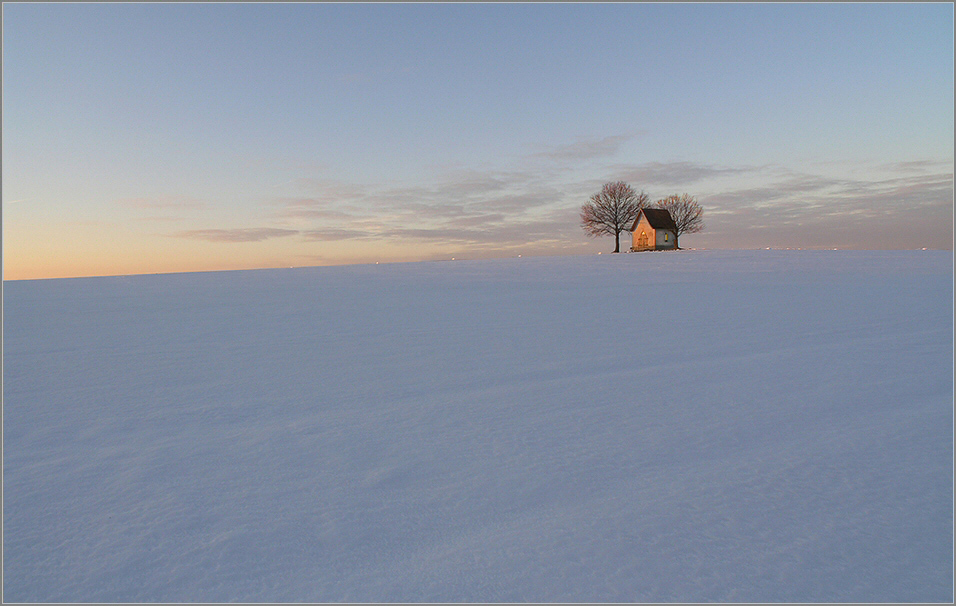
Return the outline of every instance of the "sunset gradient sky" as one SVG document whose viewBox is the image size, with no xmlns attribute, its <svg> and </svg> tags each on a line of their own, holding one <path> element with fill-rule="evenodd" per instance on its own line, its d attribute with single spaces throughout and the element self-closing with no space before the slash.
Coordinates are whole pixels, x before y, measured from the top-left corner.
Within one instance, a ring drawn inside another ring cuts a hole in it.
<svg viewBox="0 0 956 606">
<path fill-rule="evenodd" d="M 612 249 L 611 239 L 589 240 L 579 227 L 578 208 L 605 180 L 625 180 L 656 198 L 688 191 L 705 207 L 706 231 L 680 239 L 683 246 L 699 248 L 953 248 L 954 86 L 952 4 L 142 4 L 15 4 L 3 4 L 3 278 L 15 279 L 552 254 L 589 254 Z"/>
</svg>

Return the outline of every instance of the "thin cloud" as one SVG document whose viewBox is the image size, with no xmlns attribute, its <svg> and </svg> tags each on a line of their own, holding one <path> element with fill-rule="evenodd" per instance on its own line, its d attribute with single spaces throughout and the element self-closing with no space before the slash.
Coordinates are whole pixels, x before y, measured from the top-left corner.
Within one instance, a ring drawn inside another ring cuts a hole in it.
<svg viewBox="0 0 956 606">
<path fill-rule="evenodd" d="M 314 229 L 301 231 L 302 236 L 307 240 L 316 241 L 364 240 L 374 237 L 374 234 L 366 231 L 351 229 L 327 228 L 325 229 Z"/>
<path fill-rule="evenodd" d="M 556 187 L 536 187 L 531 191 L 521 192 L 493 198 L 483 203 L 483 208 L 487 211 L 499 211 L 509 214 L 522 213 L 558 202 L 564 197 L 564 193 Z"/>
<path fill-rule="evenodd" d="M 364 201 L 357 201 L 352 197 L 337 198 L 333 195 L 329 197 L 321 196 L 295 197 L 275 197 L 265 200 L 267 204 L 279 207 L 273 214 L 273 218 L 282 221 L 292 220 L 297 222 L 306 221 L 350 221 L 363 215 L 361 208 Z M 359 187 L 337 182 L 334 188 L 344 192 L 357 192 Z M 328 191 L 334 187 L 329 186 Z"/>
<path fill-rule="evenodd" d="M 918 247 L 951 248 L 953 235 L 953 174 L 949 172 L 867 180 L 835 179 L 811 175 L 803 175 L 765 186 L 703 196 L 700 200 L 709 219 L 707 231 L 696 237 L 702 245 L 828 247 L 871 248 L 909 248 Z"/>
<path fill-rule="evenodd" d="M 812 175 L 803 175 L 769 185 L 730 191 L 706 196 L 702 201 L 725 210 L 746 210 L 766 206 L 778 209 L 793 205 L 816 213 L 823 212 L 866 210 L 883 213 L 912 209 L 919 205 L 951 206 L 953 199 L 953 173 L 947 173 L 865 181 L 861 180 L 837 179 Z"/>
<path fill-rule="evenodd" d="M 489 171 L 472 170 L 448 172 L 442 175 L 430 186 L 379 187 L 333 181 L 327 182 L 309 181 L 312 195 L 296 197 L 276 197 L 268 201 L 280 208 L 272 215 L 274 220 L 293 221 L 307 238 L 318 240 L 338 240 L 350 237 L 367 238 L 369 233 L 380 234 L 389 229 L 411 226 L 423 229 L 433 228 L 451 230 L 469 226 L 492 224 L 519 219 L 529 211 L 558 202 L 562 194 L 559 189 L 541 184 L 537 175 L 530 171 Z"/>
<path fill-rule="evenodd" d="M 530 187 L 534 187 L 539 178 L 535 173 L 528 171 L 457 171 L 440 176 L 432 186 L 396 187 L 382 189 L 371 196 L 380 202 L 399 205 L 410 203 L 463 204 L 470 201 L 486 199 L 490 196 L 500 196 L 516 190 L 520 191 Z"/>
<path fill-rule="evenodd" d="M 468 245 L 490 244 L 497 245 L 518 245 L 536 241 L 542 238 L 554 239 L 554 234 L 541 229 L 528 226 L 506 226 L 500 229 L 459 229 L 451 231 L 441 228 L 404 228 L 391 230 L 385 233 L 384 237 L 403 240 L 426 240 L 436 243 L 456 244 L 461 246 Z"/>
<path fill-rule="evenodd" d="M 506 215 L 499 213 L 487 213 L 489 214 L 476 215 L 465 217 L 451 221 L 447 226 L 458 229 L 463 228 L 468 228 L 485 225 L 494 225 L 503 223 L 506 219 Z"/>
<path fill-rule="evenodd" d="M 883 170 L 893 172 L 911 173 L 912 172 L 925 172 L 938 170 L 946 166 L 953 167 L 953 160 L 942 161 L 925 159 L 923 160 L 907 161 L 885 164 L 880 167 Z"/>
<path fill-rule="evenodd" d="M 347 220 L 352 218 L 356 215 L 340 210 L 314 208 L 290 207 L 280 210 L 276 215 L 277 217 L 286 218 L 315 219 L 330 220 Z"/>
<path fill-rule="evenodd" d="M 612 157 L 618 153 L 624 144 L 637 138 L 639 134 L 624 134 L 608 136 L 598 139 L 582 139 L 570 144 L 559 145 L 547 151 L 535 153 L 531 157 L 562 161 L 583 161 L 595 159 Z"/>
<path fill-rule="evenodd" d="M 191 230 L 179 232 L 173 235 L 178 237 L 216 242 L 256 242 L 274 238 L 286 237 L 298 234 L 299 230 L 275 228 L 238 228 L 236 229 L 217 229 Z"/>
<path fill-rule="evenodd" d="M 151 216 L 147 217 L 142 217 L 137 220 L 144 222 L 150 222 L 171 223 L 187 221 L 185 217 L 157 216 Z"/>
<path fill-rule="evenodd" d="M 645 185 L 685 186 L 711 178 L 730 176 L 761 170 L 757 167 L 722 167 L 685 161 L 673 162 L 651 162 L 638 165 L 617 165 L 612 168 L 611 176 L 606 180 L 623 180 L 629 182 L 638 187 Z"/>
<path fill-rule="evenodd" d="M 926 175 L 856 184 L 846 188 L 836 196 L 847 210 L 862 212 L 874 212 L 884 214 L 897 214 L 917 212 L 924 213 L 936 209 L 941 209 L 951 213 L 953 205 L 953 173 L 945 174 Z"/>
<path fill-rule="evenodd" d="M 467 197 L 495 192 L 499 192 L 524 181 L 526 177 L 522 174 L 520 179 L 516 180 L 506 175 L 500 175 L 490 172 L 469 171 L 456 174 L 447 175 L 438 185 L 434 191 L 447 195 Z"/>
</svg>

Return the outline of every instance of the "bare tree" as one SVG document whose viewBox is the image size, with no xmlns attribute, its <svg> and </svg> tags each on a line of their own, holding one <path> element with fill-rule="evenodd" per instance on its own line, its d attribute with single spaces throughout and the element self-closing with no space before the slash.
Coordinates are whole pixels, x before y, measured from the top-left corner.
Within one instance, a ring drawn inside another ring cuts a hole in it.
<svg viewBox="0 0 956 606">
<path fill-rule="evenodd" d="M 684 233 L 696 233 L 704 230 L 703 211 L 696 198 L 685 193 L 681 195 L 672 195 L 657 201 L 654 205 L 668 211 L 677 227 L 675 237 L 675 248 L 679 248 L 679 236 Z"/>
<path fill-rule="evenodd" d="M 615 238 L 615 246 L 614 253 L 620 252 L 620 233 L 629 229 L 633 223 L 640 209 L 648 206 L 649 198 L 647 194 L 642 191 L 637 195 L 628 183 L 620 182 L 605 183 L 599 193 L 592 195 L 587 203 L 582 206 L 580 214 L 582 228 L 589 236 L 596 237 L 612 234 Z"/>
</svg>

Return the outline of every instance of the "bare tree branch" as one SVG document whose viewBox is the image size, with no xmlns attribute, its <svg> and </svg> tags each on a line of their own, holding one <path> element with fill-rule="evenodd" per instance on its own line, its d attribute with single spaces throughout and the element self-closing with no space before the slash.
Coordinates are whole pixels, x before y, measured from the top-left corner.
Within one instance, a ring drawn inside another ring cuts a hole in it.
<svg viewBox="0 0 956 606">
<path fill-rule="evenodd" d="M 674 194 L 656 202 L 655 206 L 667 210 L 676 225 L 677 229 L 675 236 L 675 247 L 677 247 L 680 235 L 686 233 L 697 233 L 704 229 L 702 208 L 694 197 L 685 193 L 681 195 Z"/>
<path fill-rule="evenodd" d="M 619 181 L 605 184 L 600 192 L 591 196 L 588 202 L 583 205 L 580 213 L 581 225 L 587 235 L 594 237 L 606 235 L 611 235 L 615 237 L 615 246 L 614 253 L 620 252 L 620 233 L 627 230 L 635 219 L 640 209 L 648 206 L 649 197 L 643 190 L 637 195 L 628 183 Z"/>
</svg>

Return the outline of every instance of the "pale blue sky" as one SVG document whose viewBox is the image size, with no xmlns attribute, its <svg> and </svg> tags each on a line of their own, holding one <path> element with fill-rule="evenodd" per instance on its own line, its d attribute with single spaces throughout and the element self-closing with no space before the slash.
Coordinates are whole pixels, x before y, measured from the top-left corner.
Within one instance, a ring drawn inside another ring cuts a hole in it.
<svg viewBox="0 0 956 606">
<path fill-rule="evenodd" d="M 588 240 L 577 225 L 576 210 L 604 180 L 623 179 L 657 197 L 685 191 L 700 197 L 709 229 L 681 241 L 686 246 L 725 248 L 767 246 L 903 248 L 952 247 L 953 99 L 953 6 L 939 4 L 106 4 L 5 4 L 3 8 L 3 176 L 5 276 L 84 274 L 80 262 L 70 271 L 26 270 L 77 249 L 90 260 L 89 273 L 119 273 L 443 258 L 596 252 L 614 243 Z"/>
</svg>

